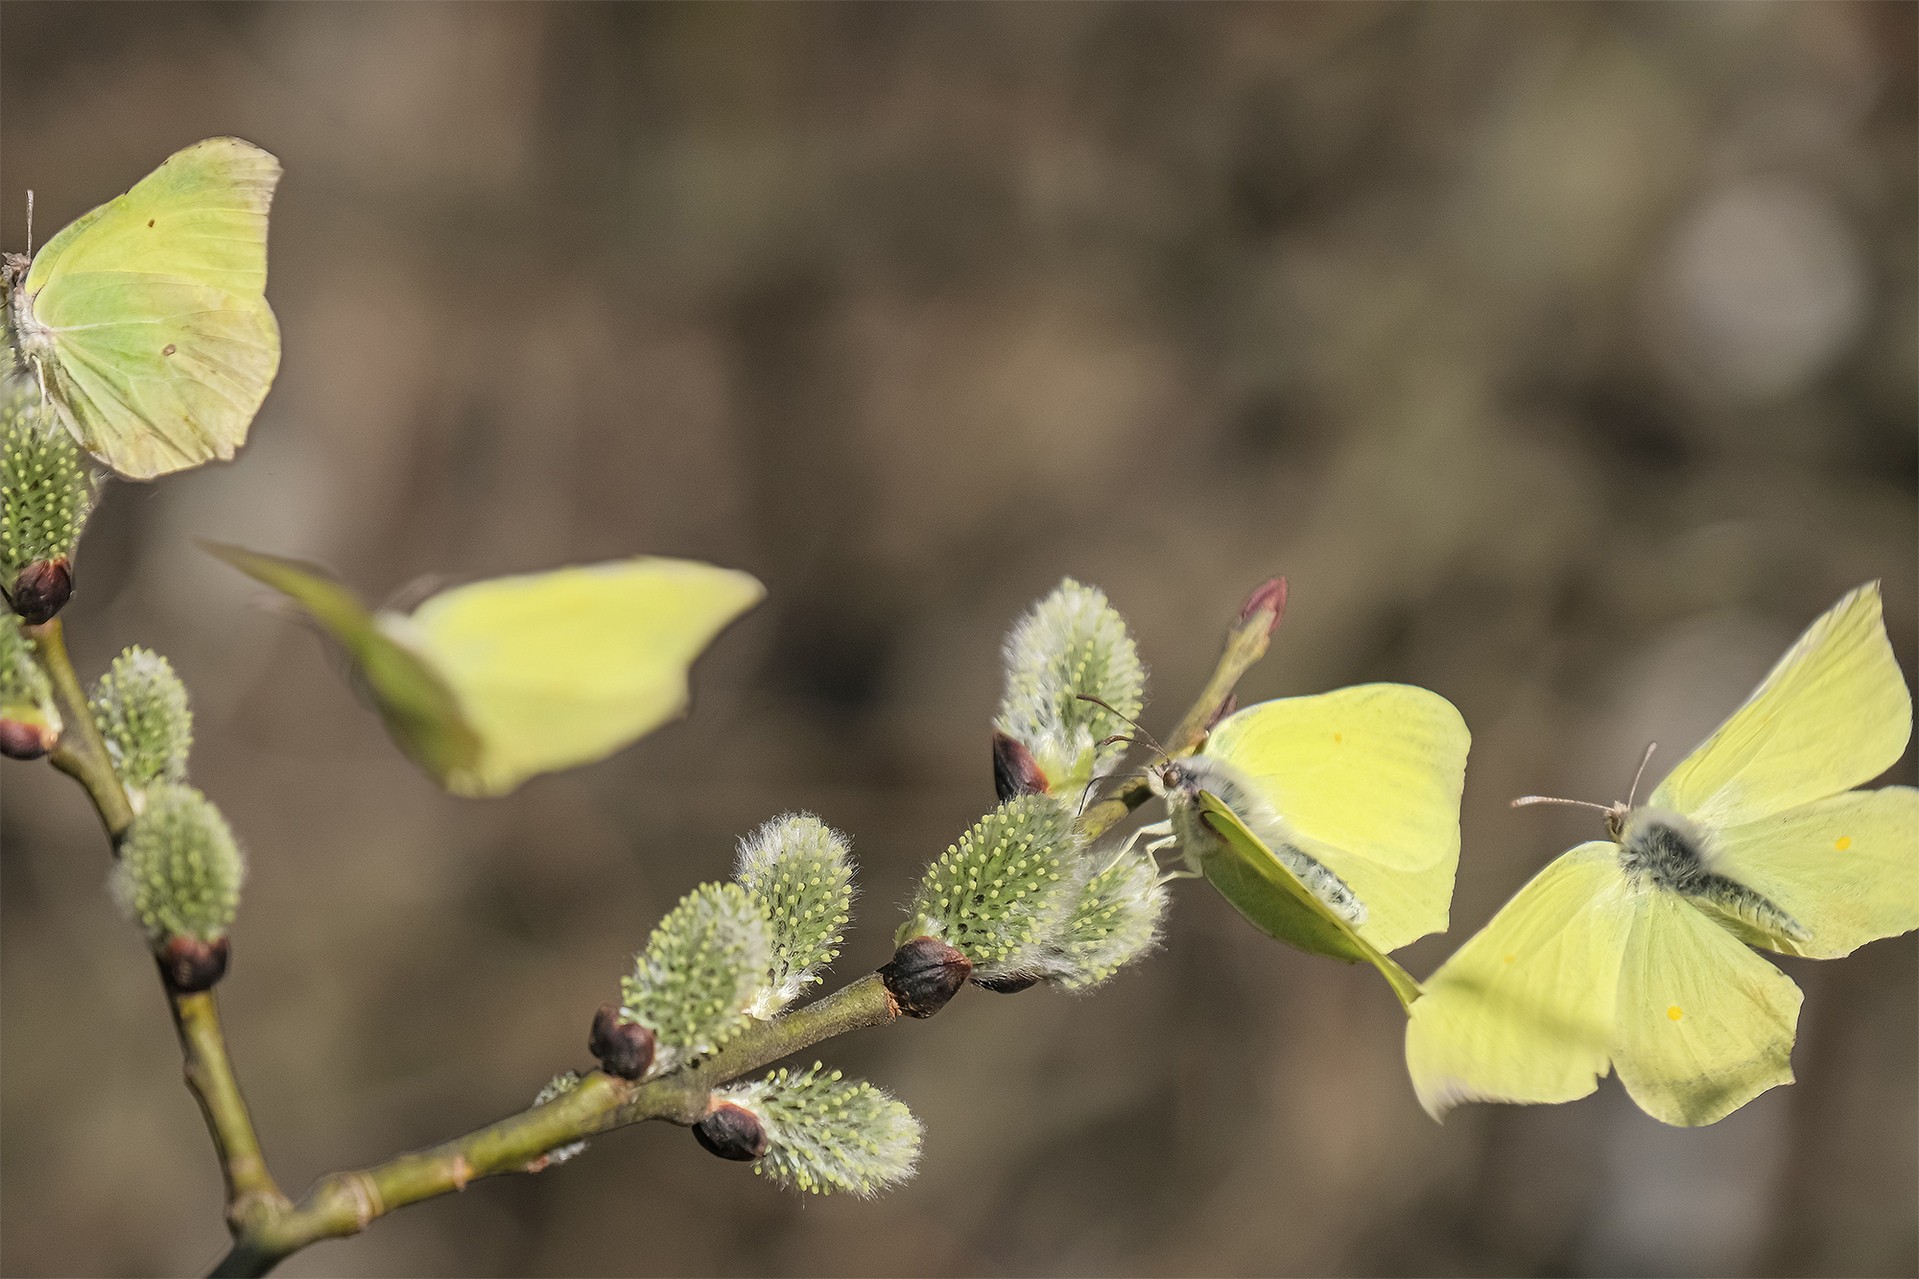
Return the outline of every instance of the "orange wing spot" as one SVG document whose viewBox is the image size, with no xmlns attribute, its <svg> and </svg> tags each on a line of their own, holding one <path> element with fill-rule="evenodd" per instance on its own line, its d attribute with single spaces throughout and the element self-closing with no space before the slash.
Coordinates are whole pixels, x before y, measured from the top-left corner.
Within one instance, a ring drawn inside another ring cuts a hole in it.
<svg viewBox="0 0 1919 1279">
<path fill-rule="evenodd" d="M 1669 1019 L 1676 1022 L 1682 1019 L 1683 1015 L 1682 1009 L 1678 1005 L 1673 1005 L 1666 1010 L 1666 1014 Z"/>
<path fill-rule="evenodd" d="M 1335 744 L 1339 744 L 1343 743 L 1343 734 L 1336 731 L 1333 735 L 1333 741 Z"/>
<path fill-rule="evenodd" d="M 1836 851 L 1843 852 L 1847 851 L 1852 845 L 1852 840 L 1848 837 L 1842 836 L 1835 841 L 1834 848 Z"/>
<path fill-rule="evenodd" d="M 1503 963 L 1507 964 L 1511 964 L 1515 962 L 1517 957 L 1515 954 L 1508 954 L 1503 957 Z"/>
</svg>

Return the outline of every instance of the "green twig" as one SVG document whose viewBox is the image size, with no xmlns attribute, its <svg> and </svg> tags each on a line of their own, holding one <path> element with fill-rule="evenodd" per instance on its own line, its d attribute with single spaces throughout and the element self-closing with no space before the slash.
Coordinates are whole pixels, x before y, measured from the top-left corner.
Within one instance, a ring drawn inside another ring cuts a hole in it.
<svg viewBox="0 0 1919 1279">
<path fill-rule="evenodd" d="M 226 1049 L 216 1004 L 210 990 L 187 994 L 169 991 L 169 999 L 183 1055 L 186 1079 L 201 1108 L 219 1156 L 227 1194 L 226 1220 L 237 1234 L 251 1221 L 266 1219 L 288 1207 L 289 1202 L 274 1181 L 268 1169 Z"/>
<path fill-rule="evenodd" d="M 1209 729 L 1227 703 L 1240 679 L 1266 652 L 1279 611 L 1252 606 L 1272 591 L 1272 584 L 1258 591 L 1228 632 L 1220 658 L 1198 697 L 1163 745 L 1171 757 L 1189 756 L 1203 744 Z M 1090 841 L 1102 835 L 1150 797 L 1150 786 L 1140 777 L 1080 816 L 1082 834 Z M 1277 591 L 1278 607 L 1283 607 L 1283 586 Z"/>
<path fill-rule="evenodd" d="M 92 715 L 87 698 L 67 651 L 61 618 L 56 617 L 45 623 L 24 628 L 39 652 L 41 664 L 52 686 L 63 725 L 59 740 L 48 759 L 57 768 L 78 780 L 88 793 L 115 847 L 134 819 L 133 808 L 116 773 L 104 739 Z"/>
<path fill-rule="evenodd" d="M 230 1061 L 212 992 L 183 994 L 168 987 L 168 995 L 183 1054 L 185 1079 L 200 1106 L 221 1164 L 227 1192 L 226 1216 L 231 1228 L 282 1208 L 288 1203 L 267 1169 L 256 1133 Z M 48 758 L 54 766 L 74 777 L 86 789 L 116 850 L 134 819 L 133 807 L 115 769 L 68 652 L 61 620 L 27 628 L 51 683 L 62 719 L 61 739 Z"/>
<path fill-rule="evenodd" d="M 261 1276 L 288 1255 L 315 1242 L 356 1233 L 372 1221 L 399 1207 L 460 1189 L 477 1178 L 544 1169 L 548 1151 L 610 1129 L 654 1119 L 690 1126 L 707 1114 L 712 1088 L 830 1037 L 893 1020 L 898 1013 L 877 975 L 869 975 L 814 1003 L 779 1018 L 751 1026 L 710 1057 L 692 1067 L 637 1085 L 595 1071 L 574 1089 L 553 1100 L 426 1151 L 405 1154 L 370 1168 L 325 1177 L 299 1205 L 261 1218 L 236 1232 L 236 1244 L 213 1274 Z"/>
</svg>

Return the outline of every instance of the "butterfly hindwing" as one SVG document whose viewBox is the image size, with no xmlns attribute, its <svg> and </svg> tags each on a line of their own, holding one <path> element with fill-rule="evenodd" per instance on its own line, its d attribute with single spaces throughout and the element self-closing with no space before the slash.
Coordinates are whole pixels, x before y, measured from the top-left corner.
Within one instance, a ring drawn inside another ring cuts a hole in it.
<svg viewBox="0 0 1919 1279">
<path fill-rule="evenodd" d="M 1404 970 L 1319 899 L 1220 798 L 1202 791 L 1188 820 L 1204 823 L 1205 833 L 1188 832 L 1181 844 L 1199 851 L 1199 868 L 1208 880 L 1246 919 L 1268 935 L 1305 950 L 1354 962 L 1368 962 L 1382 973 L 1404 1006 L 1419 998 L 1419 986 Z"/>
<path fill-rule="evenodd" d="M 1841 957 L 1867 942 L 1919 929 L 1919 789 L 1897 786 L 1870 791 L 1851 791 L 1809 803 L 1775 816 L 1718 833 L 1712 867 L 1766 899 L 1790 918 L 1796 929 L 1739 930 L 1750 941 L 1784 953 L 1819 958 Z"/>
<path fill-rule="evenodd" d="M 1716 1122 L 1767 1089 L 1792 1082 L 1790 1057 L 1802 994 L 1789 978 L 1676 893 L 1654 888 L 1635 919 L 1620 974 L 1614 1061 L 1622 1083 L 1639 1107 L 1665 1123 L 1692 1127 Z"/>
</svg>

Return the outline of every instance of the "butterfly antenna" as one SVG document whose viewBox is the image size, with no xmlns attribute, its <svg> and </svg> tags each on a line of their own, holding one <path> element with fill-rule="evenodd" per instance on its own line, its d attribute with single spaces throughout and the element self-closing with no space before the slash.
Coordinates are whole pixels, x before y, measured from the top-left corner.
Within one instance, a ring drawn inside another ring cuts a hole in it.
<svg viewBox="0 0 1919 1279">
<path fill-rule="evenodd" d="M 33 251 L 33 226 L 34 192 L 29 188 L 26 193 L 27 217 L 27 244 L 26 248 L 27 256 L 31 259 Z"/>
<path fill-rule="evenodd" d="M 1637 790 L 1649 762 L 1657 748 L 1657 742 L 1650 742 L 1633 780 L 1626 805 L 1628 809 L 1633 808 L 1636 798 Z"/>
<path fill-rule="evenodd" d="M 1161 756 L 1170 759 L 1170 755 L 1147 730 L 1134 719 L 1118 711 L 1101 698 L 1086 694 L 1075 694 L 1075 699 L 1095 704 L 1132 727 L 1140 736 L 1136 739 L 1119 736 L 1107 738 L 1108 743 L 1124 740 L 1135 741 L 1142 740 Z"/>
<path fill-rule="evenodd" d="M 1554 797 L 1530 795 L 1517 798 L 1510 802 L 1513 808 L 1543 804 L 1586 807 L 1605 813 L 1612 813 L 1612 807 L 1590 802 Z"/>
</svg>

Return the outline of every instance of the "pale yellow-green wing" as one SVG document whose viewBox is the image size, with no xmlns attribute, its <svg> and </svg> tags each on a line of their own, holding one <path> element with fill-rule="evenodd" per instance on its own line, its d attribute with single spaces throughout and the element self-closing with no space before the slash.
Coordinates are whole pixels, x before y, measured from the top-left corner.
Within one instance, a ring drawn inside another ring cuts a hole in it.
<svg viewBox="0 0 1919 1279">
<path fill-rule="evenodd" d="M 1885 631 L 1877 582 L 1853 590 L 1809 627 L 1744 704 L 1658 786 L 1648 803 L 1677 811 L 1719 831 L 1851 789 L 1877 776 L 1899 758 L 1911 734 L 1911 699 Z"/>
<path fill-rule="evenodd" d="M 390 618 L 371 616 L 351 593 L 317 566 L 227 546 L 208 544 L 207 549 L 248 575 L 289 597 L 344 649 L 398 746 L 431 774 L 442 779 L 472 770 L 480 756 L 480 742 L 451 687 L 420 653 L 386 632 Z"/>
<path fill-rule="evenodd" d="M 606 564 L 491 580 L 447 591 L 430 599 L 392 632 L 410 638 L 456 692 L 482 745 L 473 765 L 445 776 L 449 790 L 468 795 L 502 795 L 533 775 L 602 759 L 682 713 L 688 705 L 688 667 L 724 627 L 763 598 L 763 586 L 748 574 L 681 559 L 639 558 Z"/>
<path fill-rule="evenodd" d="M 1711 868 L 1760 894 L 1791 917 L 1798 930 L 1758 929 L 1754 921 L 1729 921 L 1748 940 L 1783 953 L 1819 958 L 1841 957 L 1867 942 L 1919 929 L 1919 791 L 1909 787 L 1888 787 L 1871 791 L 1852 791 L 1810 803 L 1770 818 L 1718 832 L 1710 858 Z"/>
<path fill-rule="evenodd" d="M 1409 1073 L 1421 1105 L 1436 1118 L 1463 1101 L 1558 1103 L 1589 1095 L 1609 1070 L 1622 956 L 1636 917 L 1643 912 L 1648 890 L 1631 885 L 1619 864 L 1617 846 L 1607 841 L 1577 845 L 1541 871 L 1423 984 L 1425 994 L 1411 1009 L 1405 1047 Z"/>
<path fill-rule="evenodd" d="M 1620 1079 L 1638 1106 L 1668 1125 L 1697 1126 L 1715 1122 L 1767 1089 L 1793 1081 L 1790 1058 L 1802 993 L 1787 977 L 1676 893 L 1654 889 L 1634 922 L 1620 976 L 1615 1064 Z"/>
<path fill-rule="evenodd" d="M 1227 805 L 1209 792 L 1200 792 L 1191 813 L 1174 812 L 1176 831 L 1182 820 L 1204 824 L 1204 831 L 1180 831 L 1182 847 L 1195 856 L 1207 881 L 1250 922 L 1270 936 L 1304 950 L 1354 962 L 1371 963 L 1386 979 L 1403 1006 L 1411 1007 L 1420 995 L 1419 985 L 1402 968 L 1320 900 Z"/>
<path fill-rule="evenodd" d="M 1389 951 L 1446 927 L 1460 845 L 1459 812 L 1470 735 L 1459 712 L 1444 698 L 1423 688 L 1396 684 L 1369 684 L 1316 695 L 1268 701 L 1236 712 L 1212 730 L 1205 753 L 1232 766 L 1311 851 L 1352 888 L 1368 912 L 1358 932 L 1380 950 Z"/>
<path fill-rule="evenodd" d="M 238 139 L 216 137 L 180 151 L 124 195 L 69 225 L 36 255 L 24 281 L 15 328 L 24 350 L 68 429 L 85 448 L 121 475 L 142 480 L 232 455 L 240 447 L 277 371 L 280 349 L 277 325 L 265 298 L 267 214 L 281 166 L 269 153 Z"/>
</svg>

